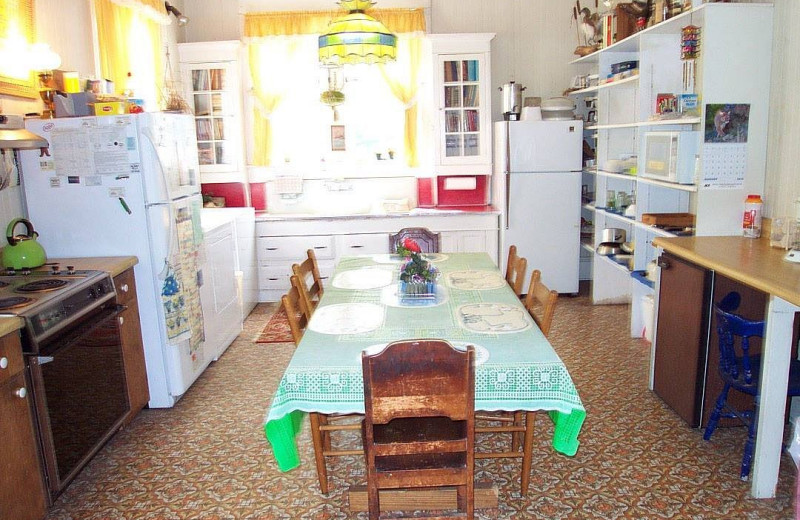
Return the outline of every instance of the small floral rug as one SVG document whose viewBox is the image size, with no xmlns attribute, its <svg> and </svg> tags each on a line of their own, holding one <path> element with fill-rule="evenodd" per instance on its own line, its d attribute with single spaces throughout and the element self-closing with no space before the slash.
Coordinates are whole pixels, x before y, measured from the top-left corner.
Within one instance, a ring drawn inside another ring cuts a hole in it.
<svg viewBox="0 0 800 520">
<path fill-rule="evenodd" d="M 269 320 L 263 330 L 255 339 L 255 343 L 280 343 L 293 342 L 291 331 L 288 321 L 288 318 L 282 305 L 275 312 Z"/>
</svg>

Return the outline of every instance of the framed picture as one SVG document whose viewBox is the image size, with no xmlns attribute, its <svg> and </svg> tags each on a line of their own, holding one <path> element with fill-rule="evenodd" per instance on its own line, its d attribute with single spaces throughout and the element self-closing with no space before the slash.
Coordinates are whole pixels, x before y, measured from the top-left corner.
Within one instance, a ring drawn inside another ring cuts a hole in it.
<svg viewBox="0 0 800 520">
<path fill-rule="evenodd" d="M 331 151 L 346 151 L 345 134 L 345 129 L 344 125 L 331 125 Z"/>
<path fill-rule="evenodd" d="M 19 56 L 29 49 L 34 37 L 34 21 L 33 0 L 4 0 L 0 5 L 0 94 L 4 94 L 29 98 L 38 98 L 38 92 L 36 76 L 24 59 L 9 59 L 9 57 Z"/>
</svg>

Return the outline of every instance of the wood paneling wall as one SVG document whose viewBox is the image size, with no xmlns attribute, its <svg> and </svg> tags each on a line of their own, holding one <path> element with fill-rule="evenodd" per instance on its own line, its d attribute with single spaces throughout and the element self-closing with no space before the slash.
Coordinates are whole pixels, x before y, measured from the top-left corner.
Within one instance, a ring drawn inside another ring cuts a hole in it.
<svg viewBox="0 0 800 520">
<path fill-rule="evenodd" d="M 795 216 L 796 210 L 793 203 L 800 195 L 800 115 L 800 32 L 800 0 L 775 0 L 774 5 L 774 28 L 770 115 L 769 125 L 765 203 L 765 215 L 775 218 L 786 216 Z"/>
</svg>

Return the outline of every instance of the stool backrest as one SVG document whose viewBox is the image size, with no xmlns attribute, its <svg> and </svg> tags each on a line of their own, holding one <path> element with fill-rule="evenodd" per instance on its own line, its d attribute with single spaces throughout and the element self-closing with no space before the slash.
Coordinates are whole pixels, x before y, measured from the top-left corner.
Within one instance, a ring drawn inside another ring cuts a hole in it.
<svg viewBox="0 0 800 520">
<path fill-rule="evenodd" d="M 719 369 L 721 373 L 726 374 L 732 379 L 741 381 L 744 385 L 752 385 L 758 382 L 753 376 L 753 359 L 749 351 L 750 347 L 749 337 L 763 337 L 764 327 L 764 321 L 757 321 L 749 320 L 732 312 L 738 305 L 738 299 L 730 296 L 738 293 L 731 293 L 718 305 L 714 305 L 717 332 L 719 337 L 720 365 Z"/>
</svg>

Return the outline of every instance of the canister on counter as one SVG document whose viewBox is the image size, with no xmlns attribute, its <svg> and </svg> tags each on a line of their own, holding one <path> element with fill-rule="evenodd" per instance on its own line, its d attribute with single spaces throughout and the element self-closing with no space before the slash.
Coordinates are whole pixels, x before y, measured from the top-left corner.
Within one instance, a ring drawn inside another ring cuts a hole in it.
<svg viewBox="0 0 800 520">
<path fill-rule="evenodd" d="M 761 234 L 762 214 L 763 202 L 760 196 L 756 194 L 751 194 L 747 196 L 745 203 L 743 219 L 743 236 L 750 238 L 759 238 Z"/>
</svg>

